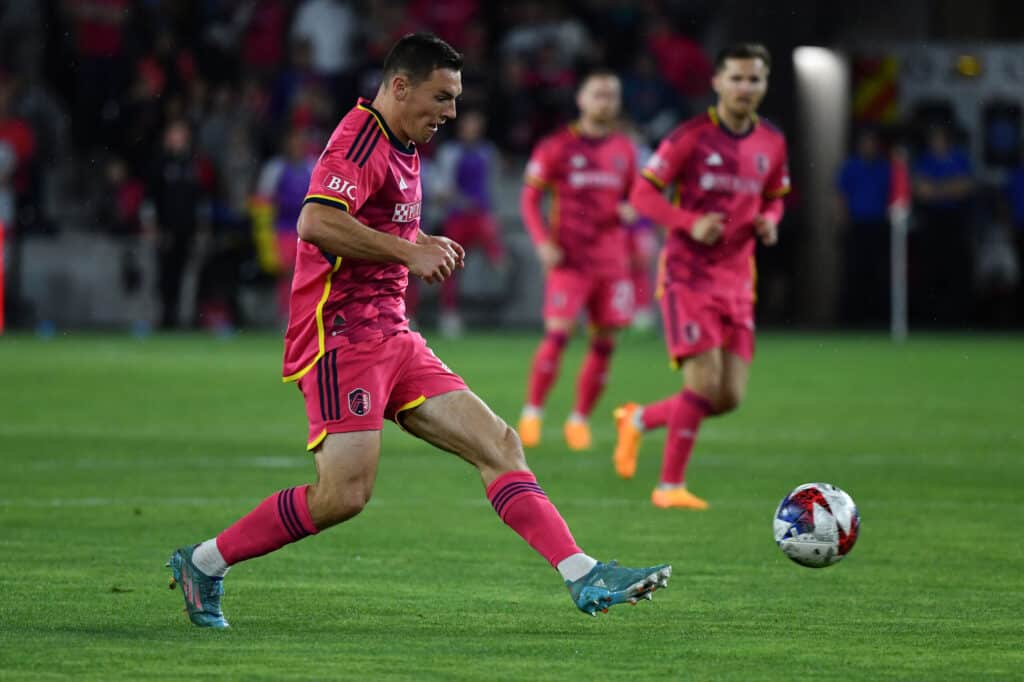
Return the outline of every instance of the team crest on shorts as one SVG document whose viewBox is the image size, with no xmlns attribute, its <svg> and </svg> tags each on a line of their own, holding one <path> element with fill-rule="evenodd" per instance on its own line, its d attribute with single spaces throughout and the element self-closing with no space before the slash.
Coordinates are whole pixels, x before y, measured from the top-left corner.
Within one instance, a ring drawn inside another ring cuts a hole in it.
<svg viewBox="0 0 1024 682">
<path fill-rule="evenodd" d="M 684 326 L 684 336 L 687 343 L 691 345 L 697 343 L 701 335 L 701 329 L 699 324 L 693 321 L 689 321 Z"/>
<path fill-rule="evenodd" d="M 370 412 L 371 406 L 371 397 L 369 392 L 361 388 L 356 388 L 348 393 L 348 404 L 350 412 L 356 416 L 364 416 Z"/>
</svg>

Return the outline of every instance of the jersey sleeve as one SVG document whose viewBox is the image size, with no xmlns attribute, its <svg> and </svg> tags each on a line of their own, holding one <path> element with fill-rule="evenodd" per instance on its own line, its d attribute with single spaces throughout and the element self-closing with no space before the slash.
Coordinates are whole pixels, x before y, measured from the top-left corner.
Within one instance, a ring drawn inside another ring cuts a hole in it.
<svg viewBox="0 0 1024 682">
<path fill-rule="evenodd" d="M 640 174 L 660 190 L 670 185 L 681 173 L 684 164 L 693 146 L 693 137 L 682 130 L 678 129 L 663 140 L 656 150 L 648 159 Z"/>
<path fill-rule="evenodd" d="M 537 189 L 544 190 L 550 189 L 555 182 L 557 173 L 555 146 L 553 140 L 547 139 L 538 144 L 533 151 L 527 164 L 524 174 L 524 183 Z"/>
<path fill-rule="evenodd" d="M 371 195 L 381 188 L 384 180 L 384 167 L 379 156 L 372 153 L 373 144 L 363 145 L 371 150 L 365 152 L 359 143 L 358 136 L 346 136 L 342 135 L 324 151 L 313 170 L 304 203 L 317 203 L 339 208 L 353 214 L 357 213 Z M 375 131 L 368 129 L 364 134 L 369 135 Z"/>
</svg>

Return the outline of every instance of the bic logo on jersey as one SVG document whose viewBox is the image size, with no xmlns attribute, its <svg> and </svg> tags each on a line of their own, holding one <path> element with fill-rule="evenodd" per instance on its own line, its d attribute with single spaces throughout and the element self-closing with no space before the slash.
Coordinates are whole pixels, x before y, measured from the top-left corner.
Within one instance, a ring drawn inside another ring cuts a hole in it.
<svg viewBox="0 0 1024 682">
<path fill-rule="evenodd" d="M 329 175 L 323 185 L 325 189 L 342 195 L 353 201 L 356 199 L 356 185 L 349 181 L 334 175 Z"/>
</svg>

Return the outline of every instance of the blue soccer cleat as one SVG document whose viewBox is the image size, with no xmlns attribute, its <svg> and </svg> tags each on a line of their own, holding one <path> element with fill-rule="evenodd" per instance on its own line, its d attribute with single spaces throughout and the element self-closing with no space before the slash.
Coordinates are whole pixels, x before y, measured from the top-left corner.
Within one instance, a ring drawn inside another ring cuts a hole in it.
<svg viewBox="0 0 1024 682">
<path fill-rule="evenodd" d="M 607 612 L 609 607 L 623 603 L 635 604 L 641 599 L 652 599 L 653 592 L 659 588 L 667 587 L 672 570 L 671 565 L 665 564 L 647 568 L 636 569 L 620 566 L 614 561 L 606 563 L 600 562 L 587 574 L 575 582 L 565 581 L 575 605 L 583 612 L 596 617 L 598 611 Z"/>
<path fill-rule="evenodd" d="M 172 577 L 169 582 L 170 590 L 180 585 L 184 597 L 185 607 L 191 621 L 198 627 L 228 628 L 229 624 L 224 617 L 220 604 L 220 599 L 224 592 L 222 579 L 207 576 L 198 569 L 192 561 L 192 555 L 196 546 L 187 546 L 175 550 L 166 565 L 172 569 Z"/>
</svg>

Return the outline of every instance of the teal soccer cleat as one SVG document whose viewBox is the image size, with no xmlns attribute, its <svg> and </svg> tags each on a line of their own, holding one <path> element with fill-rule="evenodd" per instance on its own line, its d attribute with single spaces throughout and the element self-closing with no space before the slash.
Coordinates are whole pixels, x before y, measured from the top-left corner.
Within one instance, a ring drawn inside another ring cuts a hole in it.
<svg viewBox="0 0 1024 682">
<path fill-rule="evenodd" d="M 170 590 L 180 585 L 184 597 L 185 607 L 191 621 L 198 627 L 229 628 L 229 623 L 225 620 L 220 604 L 220 599 L 224 592 L 221 578 L 213 578 L 205 575 L 192 563 L 192 556 L 195 546 L 187 546 L 175 550 L 166 565 L 172 569 L 172 577 L 169 582 Z"/>
<path fill-rule="evenodd" d="M 620 566 L 614 561 L 607 563 L 599 562 L 588 574 L 573 582 L 566 581 L 571 597 L 578 608 L 585 613 L 596 617 L 598 611 L 607 612 L 609 607 L 623 603 L 635 604 L 641 599 L 652 599 L 653 592 L 659 588 L 667 587 L 672 570 L 671 565 L 665 564 L 653 567 L 636 569 Z"/>
</svg>

